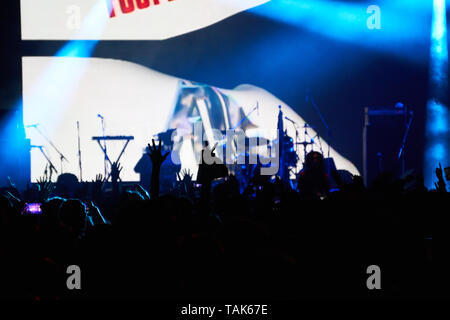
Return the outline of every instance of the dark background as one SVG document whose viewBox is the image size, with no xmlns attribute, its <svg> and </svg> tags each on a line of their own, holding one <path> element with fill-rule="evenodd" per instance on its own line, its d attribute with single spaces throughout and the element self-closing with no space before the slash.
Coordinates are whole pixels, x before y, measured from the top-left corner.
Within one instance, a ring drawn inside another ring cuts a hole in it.
<svg viewBox="0 0 450 320">
<path fill-rule="evenodd" d="M 250 12 L 244 12 L 204 29 L 164 41 L 100 41 L 93 52 L 94 57 L 122 59 L 143 65 L 164 73 L 224 88 L 232 88 L 243 83 L 249 83 L 266 89 L 288 104 L 324 136 L 326 132 L 316 112 L 311 105 L 305 102 L 305 90 L 309 88 L 331 129 L 333 136 L 332 143 L 336 150 L 352 161 L 362 170 L 362 135 L 364 107 L 391 106 L 400 101 L 415 111 L 416 117 L 410 133 L 407 154 L 407 168 L 422 168 L 423 142 L 426 103 L 428 94 L 428 77 L 429 35 L 431 31 L 431 17 L 426 23 L 417 26 L 423 45 L 405 49 L 410 58 L 392 54 L 353 43 L 338 41 L 296 26 L 290 25 L 256 15 Z M 21 68 L 20 61 L 21 56 L 52 56 L 64 45 L 64 41 L 20 41 L 19 1 L 8 1 L 1 12 L 2 38 L 0 107 L 2 120 L 16 113 L 20 129 Z M 382 141 L 381 143 L 399 144 L 399 141 Z M 4 132 L 2 139 L 8 139 L 8 131 Z M 399 16 L 400 20 L 412 17 Z M 390 32 L 386 30 L 373 32 Z"/>
</svg>

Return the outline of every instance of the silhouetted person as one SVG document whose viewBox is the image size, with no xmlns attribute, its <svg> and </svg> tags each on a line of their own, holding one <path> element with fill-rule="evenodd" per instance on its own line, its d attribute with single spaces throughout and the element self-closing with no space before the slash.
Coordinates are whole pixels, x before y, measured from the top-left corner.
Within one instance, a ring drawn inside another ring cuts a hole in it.
<svg viewBox="0 0 450 320">
<path fill-rule="evenodd" d="M 315 199 L 325 196 L 328 194 L 330 188 L 330 184 L 328 176 L 326 172 L 325 163 L 322 154 L 318 152 L 313 151 L 307 154 L 303 170 L 299 173 L 298 178 L 298 183 L 297 188 L 299 192 L 303 197 Z"/>
<path fill-rule="evenodd" d="M 67 198 L 71 198 L 75 196 L 75 193 L 79 187 L 79 183 L 78 179 L 74 174 L 68 173 L 64 173 L 60 175 L 59 174 L 55 187 L 55 191 L 59 196 Z"/>
<path fill-rule="evenodd" d="M 78 199 L 69 199 L 61 204 L 59 212 L 59 219 L 62 224 L 68 227 L 71 232 L 76 236 L 81 236 L 84 232 L 86 228 L 87 216 L 86 205 Z"/>
</svg>

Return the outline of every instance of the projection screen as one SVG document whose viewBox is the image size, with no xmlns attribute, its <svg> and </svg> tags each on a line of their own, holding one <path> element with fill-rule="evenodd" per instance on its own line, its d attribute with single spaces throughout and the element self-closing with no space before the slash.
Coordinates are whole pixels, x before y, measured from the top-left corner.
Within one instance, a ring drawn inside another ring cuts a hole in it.
<svg viewBox="0 0 450 320">
<path fill-rule="evenodd" d="M 58 172 L 72 173 L 86 181 L 92 181 L 98 173 L 107 173 L 105 156 L 101 146 L 106 147 L 109 160 L 113 161 L 119 157 L 123 168 L 121 176 L 123 181 L 138 181 L 142 178 L 139 167 L 145 157 L 145 147 L 158 134 L 174 128 L 188 134 L 193 123 L 200 120 L 208 123 L 208 128 L 221 130 L 236 128 L 243 130 L 247 137 L 263 137 L 272 142 L 277 138 L 277 118 L 280 105 L 285 116 L 295 121 L 299 127 L 306 122 L 280 99 L 264 89 L 251 85 L 240 85 L 234 88 L 221 88 L 168 75 L 138 64 L 122 60 L 88 57 L 100 40 L 155 40 L 163 42 L 167 39 L 208 27 L 230 16 L 267 2 L 268 0 L 55 0 L 21 0 L 22 36 L 23 40 L 68 40 L 56 56 L 36 57 L 23 57 L 23 111 L 27 137 L 31 140 L 31 170 L 32 182 L 37 179 L 51 163 Z M 188 168 L 195 174 L 198 167 L 196 159 L 200 146 L 180 140 L 176 158 L 180 161 L 177 170 Z M 334 158 L 336 167 L 357 175 L 358 171 L 352 163 L 330 148 L 330 156 Z M 311 127 L 306 138 L 315 139 L 309 150 L 328 152 L 327 143 Z M 99 143 L 92 137 L 119 136 L 133 137 L 123 150 L 126 140 L 113 140 Z M 287 135 L 295 137 L 295 128 L 286 124 Z M 296 168 L 301 169 L 303 159 L 300 153 Z M 78 44 L 81 39 L 95 40 L 93 42 Z"/>
</svg>

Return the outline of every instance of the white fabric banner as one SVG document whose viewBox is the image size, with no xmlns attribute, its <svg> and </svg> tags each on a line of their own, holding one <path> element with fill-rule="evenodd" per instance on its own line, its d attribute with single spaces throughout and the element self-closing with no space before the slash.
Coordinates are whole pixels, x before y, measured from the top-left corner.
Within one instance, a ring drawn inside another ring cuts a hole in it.
<svg viewBox="0 0 450 320">
<path fill-rule="evenodd" d="M 265 3 L 271 0 L 38 0 L 21 0 L 22 40 L 162 40 L 190 32 L 209 26 L 238 13 Z"/>
<path fill-rule="evenodd" d="M 70 161 L 62 163 L 65 172 L 78 174 L 77 124 L 79 120 L 83 168 L 83 179 L 90 181 L 104 169 L 104 155 L 92 137 L 103 135 L 99 113 L 105 120 L 105 136 L 135 136 L 120 161 L 124 168 L 121 175 L 123 181 L 140 181 L 135 168 L 143 154 L 145 148 L 153 136 L 170 129 L 185 130 L 192 130 L 193 108 L 201 109 L 198 101 L 202 101 L 209 111 L 199 115 L 203 123 L 209 123 L 213 129 L 222 129 L 228 126 L 234 128 L 239 123 L 238 128 L 243 129 L 248 137 L 262 137 L 271 141 L 277 138 L 277 126 L 278 106 L 282 106 L 283 114 L 293 120 L 302 128 L 305 123 L 303 118 L 282 101 L 266 90 L 250 85 L 242 85 L 230 90 L 195 83 L 167 75 L 127 61 L 97 58 L 39 57 L 23 57 L 23 102 L 24 124 L 27 128 L 27 136 L 33 145 L 41 146 L 59 171 L 60 165 L 59 156 L 43 137 L 33 128 L 32 124 L 38 124 L 40 129 Z M 195 163 L 194 150 L 190 140 L 185 139 L 180 151 L 181 166 L 196 174 L 198 168 Z M 34 148 L 31 153 L 32 181 L 36 181 L 43 173 L 48 162 L 38 149 Z M 359 174 L 357 168 L 347 159 L 330 147 L 330 153 L 338 170 L 346 170 L 353 174 Z M 307 133 L 316 141 L 308 150 L 328 152 L 327 142 L 321 138 L 316 137 L 316 132 L 310 128 Z M 124 142 L 108 142 L 108 156 L 115 161 Z M 296 135 L 294 126 L 286 124 L 287 133 L 291 138 Z M 301 169 L 303 158 L 299 158 L 297 166 Z M 248 121 L 240 122 L 245 115 L 249 116 Z M 251 112 L 256 105 L 260 106 L 256 112 Z M 299 149 L 299 157 L 304 150 Z"/>
</svg>

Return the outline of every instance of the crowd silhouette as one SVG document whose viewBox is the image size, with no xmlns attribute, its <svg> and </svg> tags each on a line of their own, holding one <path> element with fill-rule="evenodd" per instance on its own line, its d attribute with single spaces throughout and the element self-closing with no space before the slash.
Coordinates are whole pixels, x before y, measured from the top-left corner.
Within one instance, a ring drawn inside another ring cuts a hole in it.
<svg viewBox="0 0 450 320">
<path fill-rule="evenodd" d="M 230 174 L 220 179 L 214 179 L 214 174 L 205 174 L 200 188 L 189 171 L 180 172 L 171 193 L 159 194 L 159 169 L 167 157 L 153 140 L 148 150 L 152 168 L 151 184 L 148 191 L 139 185 L 125 187 L 120 181 L 121 165 L 114 162 L 111 172 L 111 183 L 106 184 L 101 174 L 91 183 L 79 182 L 74 175 L 62 174 L 54 184 L 45 176 L 21 194 L 9 179 L 9 187 L 1 189 L 0 204 L 0 235 L 2 245 L 0 271 L 2 299 L 49 300 L 108 299 L 311 299 L 336 298 L 340 299 L 427 298 L 446 297 L 445 258 L 447 233 L 445 221 L 449 200 L 441 166 L 436 171 L 437 181 L 435 190 L 427 190 L 420 175 L 412 172 L 400 179 L 383 173 L 367 189 L 358 175 L 344 182 L 336 171 L 331 173 L 339 188 L 331 192 L 321 153 L 309 153 L 304 170 L 299 176 L 297 190 L 275 178 L 255 175 L 242 193 L 236 177 Z M 382 290 L 367 290 L 367 267 L 371 265 L 378 265 L 382 273 Z M 68 290 L 66 268 L 71 265 L 80 266 L 82 276 L 81 290 Z M 42 214 L 24 214 L 25 203 L 41 202 Z"/>
</svg>

